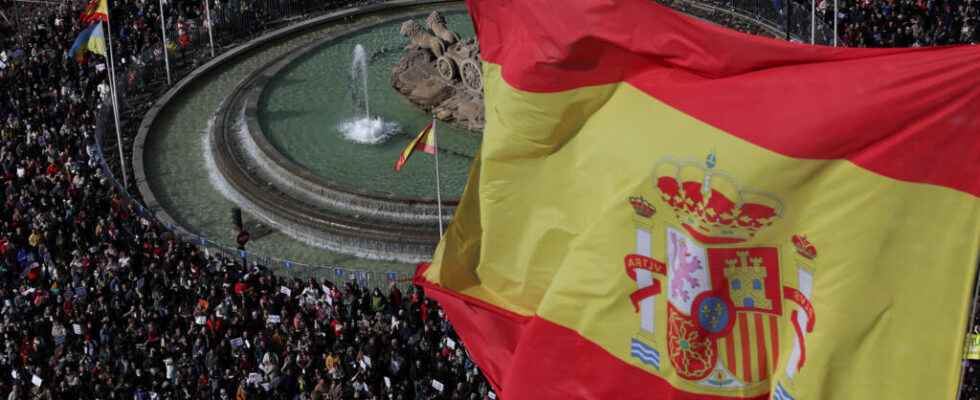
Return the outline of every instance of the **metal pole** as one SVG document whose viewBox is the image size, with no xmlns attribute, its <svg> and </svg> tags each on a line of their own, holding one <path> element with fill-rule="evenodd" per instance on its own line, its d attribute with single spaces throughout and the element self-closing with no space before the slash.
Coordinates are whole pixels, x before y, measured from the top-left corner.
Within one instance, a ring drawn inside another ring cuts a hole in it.
<svg viewBox="0 0 980 400">
<path fill-rule="evenodd" d="M 791 40 L 791 12 L 792 14 L 791 1 L 793 0 L 785 0 L 785 26 L 786 40 L 789 41 Z"/>
<path fill-rule="evenodd" d="M 443 223 L 441 203 L 440 178 L 439 171 L 439 150 L 437 142 L 436 125 L 436 120 L 433 115 L 432 126 L 432 130 L 430 133 L 433 139 L 433 145 L 435 152 L 435 168 L 437 200 L 438 219 L 440 239 L 441 240 L 443 236 Z"/>
<path fill-rule="evenodd" d="M 210 13 L 209 0 L 204 0 L 206 14 L 210 45 L 211 56 L 213 59 L 215 55 L 214 50 L 214 44 L 212 28 L 212 22 Z"/>
<path fill-rule="evenodd" d="M 22 20 L 24 19 L 23 12 L 23 5 L 18 3 L 15 19 L 16 23 L 17 35 L 19 44 L 25 53 L 28 51 L 24 48 L 24 36 L 25 32 L 22 25 Z"/>
<path fill-rule="evenodd" d="M 110 69 L 110 78 L 115 128 L 117 136 L 117 142 L 120 158 L 120 164 L 124 180 L 124 188 L 128 193 L 128 173 L 126 167 L 125 156 L 123 150 L 123 143 L 121 133 L 120 121 L 118 109 L 117 88 L 115 78 L 111 29 L 111 23 L 108 14 L 105 24 L 107 28 L 107 36 L 109 53 Z M 111 10 L 107 13 L 111 14 Z"/>
<path fill-rule="evenodd" d="M 834 0 L 834 7 L 833 30 L 833 46 L 836 47 L 838 46 L 838 0 Z"/>
<path fill-rule="evenodd" d="M 169 60 L 169 56 L 168 52 L 167 43 L 168 42 L 165 27 L 165 17 L 163 5 L 163 0 L 159 1 L 160 14 L 161 30 L 163 46 L 163 52 L 168 86 L 172 86 L 172 81 Z"/>
<path fill-rule="evenodd" d="M 980 276 L 980 261 L 978 261 L 978 270 L 975 277 L 974 283 L 975 287 L 974 294 L 972 298 L 972 302 L 969 308 L 970 312 L 969 316 L 970 322 L 967 328 L 969 332 L 972 332 L 976 320 L 975 316 L 978 297 L 980 294 Z M 964 360 L 961 360 L 961 373 L 958 386 L 957 387 L 957 392 L 956 399 L 960 399 L 961 397 L 962 388 L 967 368 L 962 363 L 966 361 L 964 356 Z"/>
<path fill-rule="evenodd" d="M 816 9 L 815 11 L 816 4 L 816 0 L 811 0 L 811 44 L 815 44 L 816 16 Z"/>
</svg>

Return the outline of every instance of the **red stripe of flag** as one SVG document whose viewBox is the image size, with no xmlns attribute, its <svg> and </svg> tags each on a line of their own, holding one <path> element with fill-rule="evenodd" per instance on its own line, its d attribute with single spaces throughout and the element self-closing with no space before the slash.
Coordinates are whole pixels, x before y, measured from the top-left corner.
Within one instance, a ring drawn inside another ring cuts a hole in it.
<svg viewBox="0 0 980 400">
<path fill-rule="evenodd" d="M 522 316 L 485 301 L 457 293 L 426 280 L 422 275 L 429 264 L 421 264 L 418 268 L 413 282 L 423 287 L 426 295 L 438 301 L 443 307 L 449 320 L 457 330 L 500 398 L 511 400 L 543 400 L 590 399 L 649 400 L 652 393 L 669 400 L 765 400 L 769 398 L 769 392 L 750 397 L 735 395 L 711 395 L 690 392 L 672 387 L 667 380 L 638 368 L 614 356 L 576 331 L 537 316 Z M 643 382 L 642 391 L 623 382 Z M 549 360 L 549 368 L 541 368 L 541 360 Z M 493 326 L 493 332 L 488 332 L 481 327 Z"/>
<path fill-rule="evenodd" d="M 980 197 L 980 143 L 972 133 L 980 131 L 980 99 L 975 88 L 980 68 L 980 53 L 975 46 L 878 49 L 846 49 L 800 45 L 743 34 L 672 11 L 665 6 L 649 1 L 613 2 L 597 8 L 593 0 L 568 0 L 555 7 L 553 0 L 491 1 L 467 0 L 481 46 L 481 59 L 502 66 L 501 76 L 511 87 L 530 92 L 556 92 L 623 81 L 676 109 L 736 137 L 789 157 L 827 160 L 844 159 L 870 171 L 898 180 L 940 185 Z M 576 23 L 544 23 L 548 21 L 583 21 L 587 21 L 588 30 Z M 745 87 L 751 87 L 754 96 L 746 102 Z"/>
<path fill-rule="evenodd" d="M 763 317 L 761 313 L 754 313 L 756 336 L 756 344 L 758 348 L 757 357 L 758 355 L 759 379 L 761 380 L 768 376 L 767 360 L 768 361 L 765 336 L 767 331 L 764 327 L 763 322 Z"/>
<path fill-rule="evenodd" d="M 749 335 L 749 328 L 747 323 L 748 313 L 741 313 L 738 318 L 741 336 L 742 358 L 742 366 L 746 382 L 752 382 L 751 355 L 751 349 Z"/>
<path fill-rule="evenodd" d="M 727 353 L 728 368 L 730 368 L 732 373 L 737 375 L 738 366 L 736 364 L 736 358 L 735 353 L 736 349 L 734 341 L 734 332 L 732 332 L 727 336 L 725 338 L 725 342 Z"/>
</svg>

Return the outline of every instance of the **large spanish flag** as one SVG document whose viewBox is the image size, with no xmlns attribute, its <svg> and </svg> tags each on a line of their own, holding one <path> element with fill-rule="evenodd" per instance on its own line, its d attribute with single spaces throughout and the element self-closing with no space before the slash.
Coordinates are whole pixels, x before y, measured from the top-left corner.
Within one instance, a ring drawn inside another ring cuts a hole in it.
<svg viewBox="0 0 980 400">
<path fill-rule="evenodd" d="M 453 222 L 429 266 L 421 266 L 415 278 L 441 304 L 481 368 L 503 399 L 952 399 L 956 393 L 980 236 L 980 47 L 857 50 L 806 46 L 745 35 L 684 16 L 650 1 L 547 0 L 469 0 L 484 63 L 486 125 L 482 149 Z"/>
</svg>

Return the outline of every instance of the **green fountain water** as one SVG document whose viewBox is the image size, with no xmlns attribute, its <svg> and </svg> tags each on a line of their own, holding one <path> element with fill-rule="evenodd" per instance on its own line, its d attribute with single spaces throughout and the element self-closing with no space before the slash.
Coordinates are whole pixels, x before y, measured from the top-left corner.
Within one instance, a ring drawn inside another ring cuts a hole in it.
<svg viewBox="0 0 980 400">
<path fill-rule="evenodd" d="M 389 172 L 397 154 L 428 118 L 404 100 L 388 86 L 388 74 L 406 41 L 392 29 L 409 15 L 420 19 L 432 9 L 440 9 L 448 18 L 453 29 L 469 34 L 472 30 L 464 13 L 452 12 L 462 7 L 441 5 L 414 9 L 395 17 L 370 16 L 356 18 L 349 23 L 377 22 L 378 26 L 326 45 L 303 58 L 275 78 L 262 102 L 260 117 L 272 143 L 285 155 L 328 180 L 364 190 L 428 197 L 432 195 L 432 163 L 430 155 L 417 156 L 398 176 Z M 235 238 L 229 210 L 235 206 L 211 185 L 205 163 L 202 144 L 211 118 L 221 101 L 231 93 L 239 82 L 262 67 L 301 47 L 346 30 L 349 26 L 333 24 L 266 46 L 224 65 L 186 90 L 163 109 L 149 136 L 145 151 L 146 173 L 149 185 L 160 203 L 177 223 L 210 240 L 232 246 Z M 337 125 L 353 113 L 349 91 L 351 50 L 356 42 L 363 43 L 368 52 L 375 57 L 368 66 L 371 73 L 369 84 L 372 113 L 401 125 L 401 133 L 376 146 L 352 143 L 342 138 Z M 249 251 L 304 263 L 362 269 L 407 272 L 412 266 L 398 263 L 365 260 L 312 247 L 277 232 L 251 241 Z M 471 156 L 479 142 L 478 136 L 442 126 L 439 145 L 461 155 L 441 155 L 440 168 L 446 180 L 444 191 L 448 197 L 459 196 Z"/>
<path fill-rule="evenodd" d="M 280 152 L 317 175 L 339 186 L 386 195 L 402 197 L 435 197 L 434 158 L 428 155 L 417 155 L 398 173 L 391 168 L 410 139 L 429 122 L 430 118 L 409 102 L 390 86 L 390 72 L 401 56 L 405 41 L 397 31 L 403 19 L 386 23 L 330 43 L 300 59 L 277 75 L 268 85 L 259 103 L 260 124 L 267 138 Z M 440 153 L 441 186 L 444 198 L 457 198 L 462 192 L 468 168 L 481 140 L 478 135 L 437 122 L 438 146 L 446 150 Z M 379 135 L 364 133 L 355 138 L 341 129 L 344 124 L 364 119 L 365 107 L 360 105 L 362 96 L 369 101 L 370 116 L 398 126 L 398 133 L 380 143 L 371 144 Z M 360 43 L 368 57 L 367 97 L 362 94 L 362 82 L 352 80 L 351 64 L 355 48 Z M 466 13 L 446 14 L 448 25 L 465 37 L 473 35 L 473 30 Z"/>
</svg>

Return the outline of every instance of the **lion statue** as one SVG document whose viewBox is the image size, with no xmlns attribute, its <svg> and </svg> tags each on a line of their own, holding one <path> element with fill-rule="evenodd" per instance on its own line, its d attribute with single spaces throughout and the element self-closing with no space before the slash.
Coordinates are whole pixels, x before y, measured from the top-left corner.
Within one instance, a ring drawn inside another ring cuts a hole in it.
<svg viewBox="0 0 980 400">
<path fill-rule="evenodd" d="M 447 27 L 445 18 L 437 11 L 432 11 L 428 16 L 426 20 L 429 29 L 447 45 L 453 44 L 459 41 L 459 36 L 454 32 L 448 29 Z"/>
<path fill-rule="evenodd" d="M 401 26 L 400 33 L 409 38 L 410 42 L 406 49 L 418 48 L 429 49 L 437 58 L 442 56 L 445 51 L 446 44 L 439 37 L 435 36 L 427 31 L 417 22 L 413 20 L 407 20 Z"/>
</svg>

